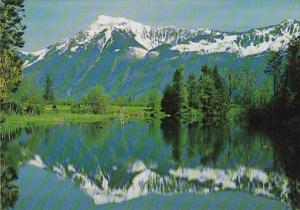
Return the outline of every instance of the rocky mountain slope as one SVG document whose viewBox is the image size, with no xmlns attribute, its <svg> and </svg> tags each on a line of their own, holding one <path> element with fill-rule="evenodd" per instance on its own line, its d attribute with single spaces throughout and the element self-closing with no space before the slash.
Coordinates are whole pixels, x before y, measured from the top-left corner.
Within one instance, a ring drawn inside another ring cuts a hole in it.
<svg viewBox="0 0 300 210">
<path fill-rule="evenodd" d="M 291 37 L 300 35 L 300 22 L 295 20 L 287 20 L 277 25 L 254 29 L 244 32 L 224 32 L 207 29 L 189 29 L 169 27 L 154 28 L 134 21 L 116 17 L 99 16 L 97 20 L 73 37 L 65 39 L 40 51 L 32 53 L 23 53 L 26 60 L 24 72 L 26 77 L 31 77 L 35 79 L 38 85 L 42 85 L 48 73 L 54 78 L 56 95 L 61 98 L 70 97 L 78 98 L 95 85 L 100 84 L 113 96 L 125 95 L 132 96 L 138 96 L 152 89 L 162 90 L 171 77 L 176 67 L 180 65 L 185 66 L 186 72 L 198 72 L 202 65 L 206 64 L 217 65 L 223 70 L 228 67 L 236 71 L 244 70 L 257 72 L 257 76 L 262 76 L 266 61 L 266 55 L 269 50 L 285 50 Z"/>
</svg>

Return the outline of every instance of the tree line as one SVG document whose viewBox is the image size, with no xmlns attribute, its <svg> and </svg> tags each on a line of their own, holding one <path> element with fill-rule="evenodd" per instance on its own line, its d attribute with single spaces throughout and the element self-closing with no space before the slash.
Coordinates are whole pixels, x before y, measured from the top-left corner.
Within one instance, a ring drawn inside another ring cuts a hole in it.
<svg viewBox="0 0 300 210">
<path fill-rule="evenodd" d="M 270 100 L 266 101 L 263 106 L 254 106 L 253 104 L 247 108 L 247 117 L 251 123 L 262 122 L 271 122 L 283 124 L 283 123 L 300 125 L 300 36 L 294 38 L 289 42 L 287 50 L 284 52 L 279 51 L 277 52 L 271 52 L 269 56 L 268 63 L 265 73 L 271 77 L 272 83 L 272 95 Z"/>
<path fill-rule="evenodd" d="M 197 78 L 195 73 L 190 73 L 185 80 L 183 67 L 177 68 L 173 76 L 171 83 L 166 86 L 162 93 L 161 110 L 173 118 L 182 119 L 186 121 L 200 121 L 206 124 L 219 123 L 225 119 L 229 112 L 236 111 L 234 115 L 236 119 L 243 120 L 253 124 L 260 122 L 273 123 L 287 123 L 292 120 L 294 124 L 300 124 L 300 36 L 292 38 L 285 51 L 270 51 L 267 66 L 264 70 L 266 77 L 262 82 L 257 79 L 258 76 L 247 69 L 236 71 L 229 69 L 225 69 L 222 76 L 220 75 L 217 67 L 211 67 L 204 65 L 199 72 L 200 76 Z"/>
<path fill-rule="evenodd" d="M 164 90 L 161 102 L 161 107 L 162 111 L 174 118 L 181 118 L 187 120 L 193 119 L 200 120 L 200 119 L 205 123 L 218 123 L 223 119 L 228 109 L 229 98 L 225 88 L 225 81 L 223 77 L 221 77 L 216 66 L 212 68 L 206 65 L 201 68 L 201 74 L 198 79 L 194 73 L 190 73 L 186 81 L 184 77 L 184 69 L 181 67 L 177 68 L 173 76 L 171 84 L 168 84 Z"/>
</svg>

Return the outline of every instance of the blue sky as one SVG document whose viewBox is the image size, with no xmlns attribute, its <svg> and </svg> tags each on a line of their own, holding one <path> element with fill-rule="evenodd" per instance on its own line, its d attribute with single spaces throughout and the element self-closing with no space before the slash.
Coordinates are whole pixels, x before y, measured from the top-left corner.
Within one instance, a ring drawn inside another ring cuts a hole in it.
<svg viewBox="0 0 300 210">
<path fill-rule="evenodd" d="M 295 19 L 300 20 L 300 0 L 287 0 L 283 1 L 275 0 L 222 0 L 216 1 L 170 0 L 70 0 L 25 0 L 26 17 L 25 21 L 27 28 L 25 35 L 26 44 L 23 51 L 34 51 L 42 49 L 49 45 L 54 43 L 63 38 L 72 36 L 88 25 L 96 19 L 98 15 L 103 15 L 123 17 L 153 26 L 173 26 L 189 28 L 210 28 L 225 31 L 245 31 L 253 28 L 277 24 L 286 19 Z"/>
</svg>

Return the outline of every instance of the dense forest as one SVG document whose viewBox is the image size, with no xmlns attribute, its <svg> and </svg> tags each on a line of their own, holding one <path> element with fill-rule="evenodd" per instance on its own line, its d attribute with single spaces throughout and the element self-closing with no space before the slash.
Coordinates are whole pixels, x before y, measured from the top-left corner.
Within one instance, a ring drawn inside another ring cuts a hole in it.
<svg viewBox="0 0 300 210">
<path fill-rule="evenodd" d="M 246 71 L 238 73 L 234 73 L 230 70 L 225 70 L 223 77 L 219 74 L 218 68 L 216 66 L 212 68 L 206 65 L 202 67 L 198 79 L 193 72 L 188 77 L 186 81 L 184 77 L 184 69 L 181 67 L 175 71 L 172 82 L 164 90 L 161 103 L 162 111 L 174 118 L 184 119 L 188 121 L 193 120 L 201 121 L 205 124 L 215 124 L 223 121 L 231 110 L 235 110 L 234 117 L 237 119 L 246 121 L 251 124 L 263 123 L 274 124 L 287 124 L 295 126 L 299 126 L 300 106 L 300 37 L 298 37 L 291 40 L 285 52 L 270 52 L 267 68 L 262 70 L 267 75 L 260 86 L 255 76 Z"/>
</svg>

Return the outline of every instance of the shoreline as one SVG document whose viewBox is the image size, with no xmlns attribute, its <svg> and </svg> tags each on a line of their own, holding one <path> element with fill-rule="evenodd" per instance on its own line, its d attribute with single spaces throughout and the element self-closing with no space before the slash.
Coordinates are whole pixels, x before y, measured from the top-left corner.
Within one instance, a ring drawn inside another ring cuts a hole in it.
<svg viewBox="0 0 300 210">
<path fill-rule="evenodd" d="M 12 113 L 8 113 L 0 112 L 1 118 L 4 118 L 5 121 L 0 124 L 0 131 L 4 131 L 10 129 L 29 126 L 30 125 L 40 124 L 47 125 L 52 125 L 57 124 L 63 122 L 72 122 L 76 123 L 83 122 L 96 122 L 100 121 L 116 119 L 120 118 L 119 111 L 119 106 L 110 106 L 108 113 L 102 114 L 84 113 L 80 114 L 76 113 L 70 113 L 70 106 L 61 106 L 57 108 L 59 109 L 53 110 L 48 107 L 44 114 L 36 115 L 20 115 Z M 134 118 L 143 119 L 147 116 L 148 111 L 146 107 L 126 107 L 126 113 L 124 117 L 126 119 L 136 119 Z"/>
</svg>

